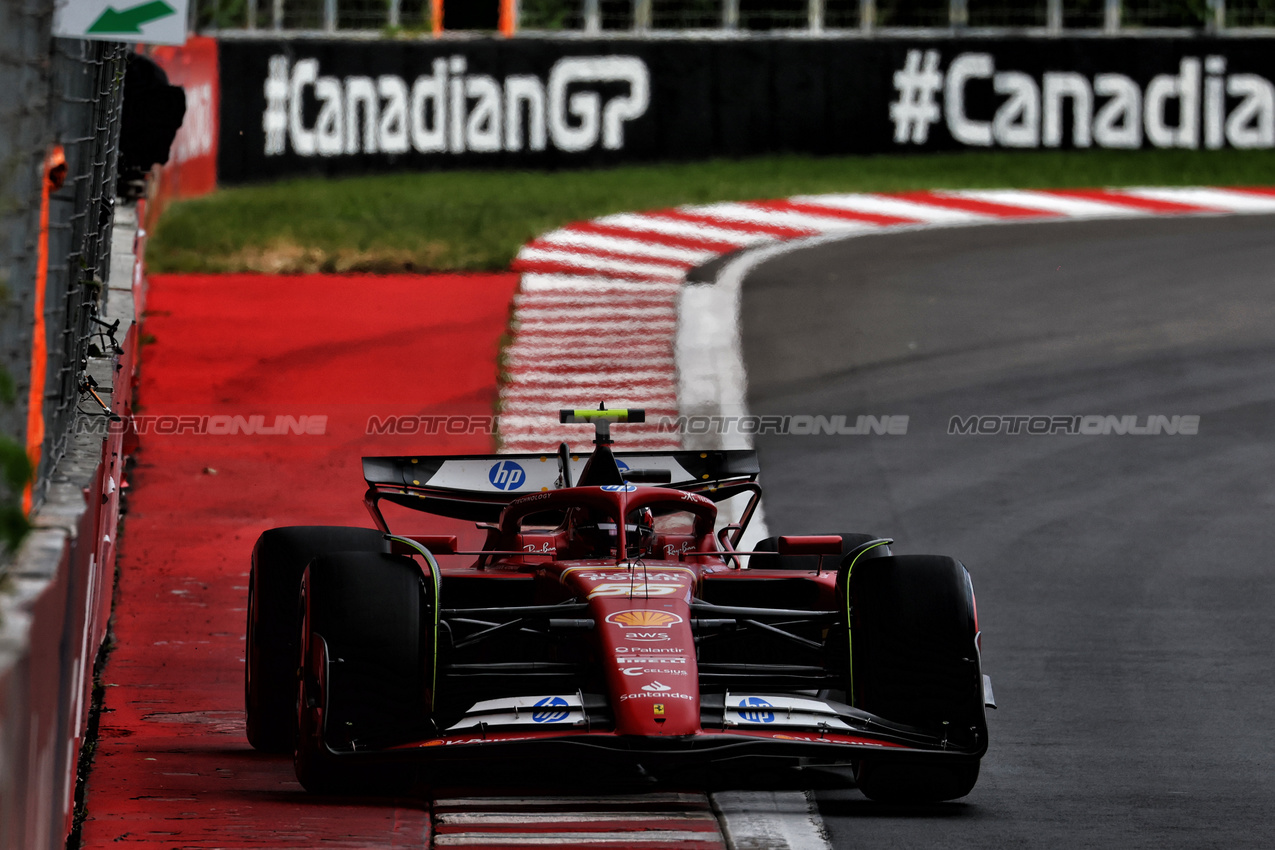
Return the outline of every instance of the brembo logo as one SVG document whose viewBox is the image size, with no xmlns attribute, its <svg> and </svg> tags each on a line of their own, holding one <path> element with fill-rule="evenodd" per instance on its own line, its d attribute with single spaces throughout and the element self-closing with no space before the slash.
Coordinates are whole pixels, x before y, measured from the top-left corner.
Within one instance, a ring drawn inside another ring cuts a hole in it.
<svg viewBox="0 0 1275 850">
<path fill-rule="evenodd" d="M 563 57 L 553 65 L 546 81 L 535 75 L 510 75 L 502 79 L 482 73 L 469 73 L 466 56 L 433 59 L 430 71 L 410 81 L 396 75 L 336 77 L 321 74 L 319 59 L 303 58 L 293 62 L 284 54 L 269 58 L 263 119 L 266 155 L 334 156 L 358 154 L 447 154 L 543 151 L 550 146 L 563 152 L 582 152 L 598 147 L 617 151 L 624 147 L 626 124 L 644 115 L 650 102 L 649 70 L 641 58 L 629 56 Z M 307 118 L 315 112 L 306 106 L 318 103 L 317 117 Z"/>
</svg>

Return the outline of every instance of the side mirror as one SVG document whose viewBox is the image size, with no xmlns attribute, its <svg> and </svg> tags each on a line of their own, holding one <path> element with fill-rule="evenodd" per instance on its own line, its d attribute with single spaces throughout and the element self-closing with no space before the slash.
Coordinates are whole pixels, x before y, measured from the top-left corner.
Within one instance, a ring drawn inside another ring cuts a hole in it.
<svg viewBox="0 0 1275 850">
<path fill-rule="evenodd" d="M 804 536 L 781 536 L 778 540 L 778 554 L 783 555 L 833 555 L 840 556 L 842 551 L 842 538 L 838 535 L 808 535 Z"/>
<path fill-rule="evenodd" d="M 672 471 L 667 469 L 642 469 L 633 468 L 621 471 L 622 476 L 626 482 L 646 484 L 667 484 L 672 482 Z"/>
<path fill-rule="evenodd" d="M 444 555 L 455 554 L 457 549 L 457 537 L 453 535 L 402 535 L 405 537 L 423 546 L 435 555 Z M 391 550 L 392 554 L 420 554 L 404 544 L 392 541 Z"/>
</svg>

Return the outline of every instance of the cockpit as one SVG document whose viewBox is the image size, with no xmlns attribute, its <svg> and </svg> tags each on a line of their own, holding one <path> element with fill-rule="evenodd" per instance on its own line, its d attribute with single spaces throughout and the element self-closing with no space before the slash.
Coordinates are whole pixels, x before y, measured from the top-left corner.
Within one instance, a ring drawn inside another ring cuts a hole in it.
<svg viewBox="0 0 1275 850">
<path fill-rule="evenodd" d="M 547 555 L 559 560 L 603 559 L 607 560 L 674 559 L 711 545 L 702 538 L 711 535 L 715 510 L 711 503 L 689 504 L 684 494 L 650 488 L 627 498 L 571 498 L 576 503 L 559 508 L 540 509 L 522 514 L 513 508 L 502 523 L 502 531 L 513 534 L 516 550 L 532 554 Z M 575 497 L 593 495 L 576 490 Z"/>
</svg>

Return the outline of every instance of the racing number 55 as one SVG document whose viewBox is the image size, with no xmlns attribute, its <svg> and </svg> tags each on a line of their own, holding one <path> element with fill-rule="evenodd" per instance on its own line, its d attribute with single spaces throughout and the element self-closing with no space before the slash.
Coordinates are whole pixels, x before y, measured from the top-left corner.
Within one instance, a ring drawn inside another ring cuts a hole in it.
<svg viewBox="0 0 1275 850">
<path fill-rule="evenodd" d="M 599 583 L 590 593 L 588 599 L 603 596 L 627 596 L 631 595 L 654 596 L 669 596 L 677 594 L 682 587 L 682 584 L 672 583 L 616 582 Z"/>
</svg>

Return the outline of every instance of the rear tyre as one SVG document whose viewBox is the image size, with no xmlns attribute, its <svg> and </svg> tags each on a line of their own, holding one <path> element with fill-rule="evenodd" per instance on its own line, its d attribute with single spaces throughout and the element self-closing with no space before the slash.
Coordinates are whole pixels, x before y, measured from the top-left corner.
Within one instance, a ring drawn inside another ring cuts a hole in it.
<svg viewBox="0 0 1275 850">
<path fill-rule="evenodd" d="M 777 553 L 753 556 L 748 559 L 747 566 L 754 569 L 787 569 L 812 571 L 818 569 L 820 557 L 816 555 L 778 555 L 778 537 L 768 537 L 758 541 L 754 548 L 756 552 Z M 880 538 L 875 535 L 856 533 L 839 533 L 842 540 L 841 556 L 836 558 L 827 555 L 824 559 L 824 568 L 834 568 L 844 556 L 863 544 Z M 886 544 L 866 551 L 859 560 L 888 556 L 891 550 Z"/>
<path fill-rule="evenodd" d="M 977 781 L 980 757 L 986 748 L 987 734 L 974 597 L 968 573 L 958 560 L 941 556 L 893 556 L 859 561 L 842 581 L 849 584 L 851 669 L 848 692 L 853 705 L 891 721 L 913 726 L 945 739 L 951 749 L 971 754 L 966 758 L 953 753 L 948 762 L 936 764 L 893 762 L 887 759 L 867 759 L 857 764 L 856 779 L 862 792 L 872 800 L 894 803 L 928 803 L 965 797 Z"/>
<path fill-rule="evenodd" d="M 309 562 L 320 554 L 356 550 L 376 552 L 385 548 L 383 535 L 375 529 L 316 526 L 272 528 L 260 536 L 253 550 L 248 603 L 245 690 L 248 740 L 255 749 L 271 752 L 290 752 L 294 744 L 296 724 L 296 677 L 300 628 L 298 597 L 303 571 Z"/>
<path fill-rule="evenodd" d="M 398 766 L 371 765 L 357 760 L 357 753 L 421 738 L 429 729 L 429 702 L 434 656 L 433 609 L 422 571 L 412 559 L 379 553 L 347 553 L 316 558 L 306 571 L 302 583 L 304 652 L 298 703 L 298 732 L 294 756 L 297 778 L 309 792 L 348 794 L 405 792 L 415 778 L 412 770 Z"/>
</svg>

